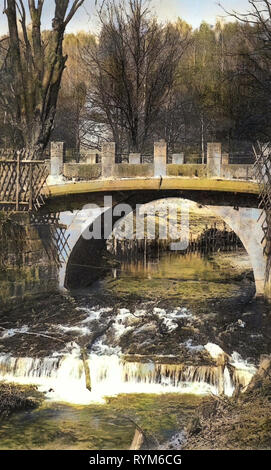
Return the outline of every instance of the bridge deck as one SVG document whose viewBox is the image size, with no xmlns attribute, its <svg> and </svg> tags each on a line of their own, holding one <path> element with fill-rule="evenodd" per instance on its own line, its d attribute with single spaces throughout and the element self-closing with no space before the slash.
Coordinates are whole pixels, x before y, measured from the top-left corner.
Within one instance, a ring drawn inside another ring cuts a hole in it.
<svg viewBox="0 0 271 470">
<path fill-rule="evenodd" d="M 144 178 L 122 179 L 96 180 L 85 182 L 66 183 L 62 185 L 57 185 L 49 186 L 50 197 L 57 197 L 78 194 L 101 192 L 128 191 L 157 190 L 203 191 L 249 194 L 259 195 L 259 185 L 257 182 L 240 180 L 207 179 L 185 178 L 177 177 L 175 178 L 165 177 L 161 180 L 160 178 Z"/>
</svg>

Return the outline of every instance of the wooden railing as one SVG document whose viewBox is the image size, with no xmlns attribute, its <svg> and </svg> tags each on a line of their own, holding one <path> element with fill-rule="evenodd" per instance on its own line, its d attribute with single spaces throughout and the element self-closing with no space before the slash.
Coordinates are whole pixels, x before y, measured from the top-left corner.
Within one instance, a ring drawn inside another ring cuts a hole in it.
<svg viewBox="0 0 271 470">
<path fill-rule="evenodd" d="M 0 160 L 0 210 L 13 211 L 30 211 L 37 210 L 44 204 L 46 197 L 46 192 L 40 192 L 46 184 L 46 180 L 48 176 L 48 171 L 44 161 L 32 160 L 22 160 L 22 153 L 18 152 L 15 157 L 10 159 Z"/>
</svg>

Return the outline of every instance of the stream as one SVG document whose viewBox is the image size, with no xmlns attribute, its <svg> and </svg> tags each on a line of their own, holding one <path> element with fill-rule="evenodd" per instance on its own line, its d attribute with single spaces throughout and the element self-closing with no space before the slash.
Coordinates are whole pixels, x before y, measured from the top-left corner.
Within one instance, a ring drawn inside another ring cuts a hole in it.
<svg viewBox="0 0 271 470">
<path fill-rule="evenodd" d="M 45 394 L 46 400 L 38 409 L 15 413 L 0 422 L 0 449 L 126 449 L 130 447 L 137 424 L 146 432 L 149 448 L 179 448 L 185 439 L 184 430 L 189 420 L 205 396 L 212 394 L 232 396 L 236 387 L 246 387 L 255 373 L 261 355 L 270 352 L 271 340 L 270 313 L 262 300 L 254 298 L 255 288 L 250 263 L 246 253 L 241 250 L 237 252 L 209 254 L 164 254 L 158 259 L 122 264 L 86 291 L 68 292 L 42 299 L 38 304 L 30 301 L 1 317 L 0 344 L 0 380 L 22 384 L 34 384 Z"/>
</svg>

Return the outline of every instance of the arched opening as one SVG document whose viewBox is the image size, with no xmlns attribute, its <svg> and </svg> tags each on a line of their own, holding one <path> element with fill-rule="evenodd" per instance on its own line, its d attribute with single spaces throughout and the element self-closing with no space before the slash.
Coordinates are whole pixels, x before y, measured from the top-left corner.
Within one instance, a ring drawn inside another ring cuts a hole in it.
<svg viewBox="0 0 271 470">
<path fill-rule="evenodd" d="M 65 288 L 72 289 L 84 288 L 92 285 L 96 281 L 104 276 L 111 268 L 107 261 L 108 260 L 107 241 L 111 234 L 108 224 L 108 220 L 112 222 L 113 227 L 122 220 L 124 215 L 127 217 L 136 211 L 137 198 L 134 198 L 131 205 L 126 205 L 119 210 L 115 210 L 112 216 L 112 209 L 116 209 L 117 206 L 107 208 L 103 213 L 96 216 L 95 220 L 91 222 L 79 237 L 71 253 L 66 266 L 65 275 Z M 257 293 L 262 295 L 264 287 L 264 277 L 265 261 L 263 256 L 260 238 L 261 234 L 254 231 L 253 234 L 249 229 L 249 224 L 255 222 L 255 218 L 254 209 L 245 209 L 241 208 L 237 210 L 231 207 L 211 206 L 198 206 L 200 214 L 200 207 L 204 213 L 208 212 L 222 221 L 235 233 L 242 243 L 249 256 L 255 279 Z M 88 235 L 94 231 L 94 224 L 100 228 L 100 237 L 90 239 Z M 151 198 L 151 204 L 157 204 L 161 201 L 167 201 L 171 199 Z"/>
</svg>

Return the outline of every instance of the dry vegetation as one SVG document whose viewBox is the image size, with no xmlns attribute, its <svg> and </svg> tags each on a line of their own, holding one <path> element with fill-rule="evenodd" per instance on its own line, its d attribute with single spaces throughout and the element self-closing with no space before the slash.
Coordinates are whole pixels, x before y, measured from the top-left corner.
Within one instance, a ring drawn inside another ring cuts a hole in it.
<svg viewBox="0 0 271 470">
<path fill-rule="evenodd" d="M 43 397 L 42 393 L 38 392 L 35 386 L 24 386 L 18 385 L 2 382 L 0 382 L 0 419 L 7 416 L 15 411 L 30 409 L 34 408 L 40 405 L 42 401 Z"/>
<path fill-rule="evenodd" d="M 210 398 L 206 399 L 200 409 L 198 415 L 194 417 L 187 429 L 188 435 L 188 441 L 184 449 L 188 450 L 270 450 L 271 446 L 271 358 L 265 358 L 262 362 L 258 373 L 253 380 L 245 393 L 229 399 L 224 397 Z"/>
</svg>

